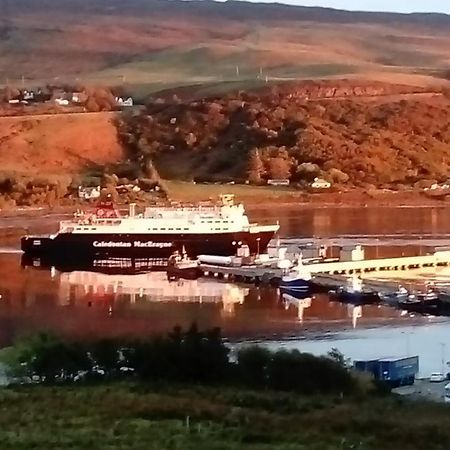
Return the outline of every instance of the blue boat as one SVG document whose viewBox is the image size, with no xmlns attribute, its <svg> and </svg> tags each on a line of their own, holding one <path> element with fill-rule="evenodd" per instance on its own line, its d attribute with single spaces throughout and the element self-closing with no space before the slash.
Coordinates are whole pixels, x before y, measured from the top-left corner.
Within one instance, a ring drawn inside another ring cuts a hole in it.
<svg viewBox="0 0 450 450">
<path fill-rule="evenodd" d="M 311 274 L 308 268 L 302 264 L 301 259 L 293 268 L 292 268 L 290 272 L 282 277 L 280 284 L 280 289 L 288 289 L 292 291 L 308 292 L 310 288 L 311 282 Z"/>
<path fill-rule="evenodd" d="M 290 301 L 301 300 L 308 298 L 310 298 L 311 294 L 308 290 L 298 290 L 282 287 L 284 288 L 280 288 L 280 293 L 283 299 L 289 299 Z"/>
</svg>

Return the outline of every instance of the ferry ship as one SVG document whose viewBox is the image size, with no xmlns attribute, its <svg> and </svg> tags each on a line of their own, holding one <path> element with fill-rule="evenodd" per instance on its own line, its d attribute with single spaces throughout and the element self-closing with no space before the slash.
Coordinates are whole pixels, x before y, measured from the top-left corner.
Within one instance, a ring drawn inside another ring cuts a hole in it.
<svg viewBox="0 0 450 450">
<path fill-rule="evenodd" d="M 269 242 L 279 229 L 279 225 L 262 225 L 250 223 L 242 204 L 235 205 L 233 195 L 222 195 L 218 204 L 202 204 L 194 206 L 178 205 L 146 207 L 143 213 L 137 215 L 135 205 L 131 203 L 128 216 L 121 216 L 112 202 L 108 199 L 99 203 L 95 212 L 89 214 L 77 213 L 72 220 L 60 222 L 59 231 L 55 234 L 47 236 L 24 236 L 21 241 L 21 248 L 27 256 L 57 256 L 65 259 L 126 256 L 167 259 L 176 251 L 180 251 L 184 248 L 189 257 L 195 257 L 200 254 L 207 254 L 228 256 L 236 254 L 238 247 L 247 244 L 252 254 L 258 254 L 265 251 Z"/>
</svg>

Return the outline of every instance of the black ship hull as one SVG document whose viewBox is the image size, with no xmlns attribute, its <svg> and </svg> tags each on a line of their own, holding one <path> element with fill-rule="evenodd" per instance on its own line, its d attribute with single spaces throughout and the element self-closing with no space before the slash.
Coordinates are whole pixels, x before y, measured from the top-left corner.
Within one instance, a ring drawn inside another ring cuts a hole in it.
<svg viewBox="0 0 450 450">
<path fill-rule="evenodd" d="M 22 238 L 21 247 L 24 253 L 29 256 L 40 257 L 54 257 L 72 260 L 100 257 L 137 257 L 167 259 L 176 251 L 180 252 L 184 249 L 188 256 L 193 258 L 201 254 L 224 256 L 235 255 L 238 248 L 242 245 L 248 245 L 252 254 L 264 252 L 275 232 L 266 230 L 255 233 L 246 232 L 211 234 L 168 235 L 154 234 L 89 234 L 61 233 L 54 237 L 28 236 Z"/>
</svg>

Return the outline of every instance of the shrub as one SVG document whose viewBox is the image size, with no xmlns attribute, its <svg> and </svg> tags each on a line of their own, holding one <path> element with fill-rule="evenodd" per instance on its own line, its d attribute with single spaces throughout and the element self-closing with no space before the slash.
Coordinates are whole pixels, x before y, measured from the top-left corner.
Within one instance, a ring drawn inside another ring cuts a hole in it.
<svg viewBox="0 0 450 450">
<path fill-rule="evenodd" d="M 295 392 L 309 395 L 317 393 L 353 393 L 360 392 L 356 378 L 340 363 L 327 357 L 317 357 L 310 354 L 283 350 L 275 352 L 259 347 L 249 347 L 239 350 L 236 361 L 231 361 L 228 356 L 229 350 L 222 340 L 220 330 L 216 328 L 202 332 L 194 325 L 184 332 L 179 326 L 166 336 L 134 341 L 124 340 L 102 340 L 84 344 L 67 342 L 47 334 L 41 334 L 19 342 L 14 353 L 15 357 L 6 362 L 17 372 L 24 372 L 28 377 L 37 376 L 42 382 L 51 383 L 73 380 L 79 372 L 84 371 L 94 374 L 98 367 L 104 370 L 107 378 L 126 376 L 120 367 L 132 369 L 135 375 L 145 381 L 170 381 L 207 384 L 216 383 L 228 383 L 252 389 L 269 389 Z"/>
</svg>

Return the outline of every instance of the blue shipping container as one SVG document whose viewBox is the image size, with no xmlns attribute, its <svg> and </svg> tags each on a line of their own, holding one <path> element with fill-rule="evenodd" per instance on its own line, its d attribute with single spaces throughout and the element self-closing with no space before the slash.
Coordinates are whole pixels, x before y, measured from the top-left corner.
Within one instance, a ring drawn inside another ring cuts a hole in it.
<svg viewBox="0 0 450 450">
<path fill-rule="evenodd" d="M 412 356 L 414 357 L 392 358 L 383 358 L 364 361 L 355 361 L 354 366 L 355 370 L 371 373 L 375 379 L 386 382 L 391 386 L 394 387 L 413 384 L 416 376 L 419 370 L 419 356 Z"/>
</svg>

